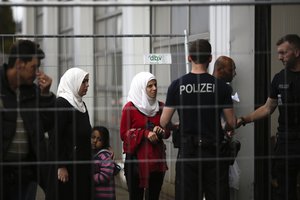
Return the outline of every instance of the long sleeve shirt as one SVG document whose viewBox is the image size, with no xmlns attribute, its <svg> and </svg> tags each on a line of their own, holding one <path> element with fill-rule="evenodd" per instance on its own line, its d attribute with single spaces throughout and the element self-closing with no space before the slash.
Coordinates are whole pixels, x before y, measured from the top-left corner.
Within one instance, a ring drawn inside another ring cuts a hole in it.
<svg viewBox="0 0 300 200">
<path fill-rule="evenodd" d="M 112 158 L 112 153 L 105 149 L 101 149 L 94 157 L 94 170 L 93 179 L 95 187 L 94 199 L 97 200 L 115 200 L 116 198 L 115 192 L 114 171 L 115 164 Z"/>
</svg>

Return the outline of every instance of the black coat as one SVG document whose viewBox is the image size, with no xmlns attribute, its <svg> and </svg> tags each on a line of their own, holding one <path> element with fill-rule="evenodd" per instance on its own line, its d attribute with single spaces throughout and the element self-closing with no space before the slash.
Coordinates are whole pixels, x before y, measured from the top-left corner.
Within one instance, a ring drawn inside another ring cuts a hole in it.
<svg viewBox="0 0 300 200">
<path fill-rule="evenodd" d="M 29 157 L 25 160 L 30 162 L 41 161 L 45 161 L 47 154 L 47 139 L 44 134 L 53 127 L 54 117 L 53 109 L 55 104 L 55 95 L 51 94 L 50 96 L 41 96 L 39 87 L 35 84 L 32 85 L 20 87 L 20 113 L 24 123 L 24 127 L 28 135 L 29 147 Z M 17 95 L 10 88 L 6 75 L 6 65 L 0 68 L 0 95 L 4 108 L 0 108 L 0 161 L 3 162 L 6 153 L 13 139 L 16 132 L 17 106 Z M 0 178 L 2 181 L 2 174 L 0 174 Z M 39 165 L 32 164 L 36 167 Z"/>
<path fill-rule="evenodd" d="M 91 126 L 88 111 L 84 113 L 78 111 L 65 99 L 59 96 L 56 101 L 55 127 L 53 131 L 50 132 L 50 158 L 54 160 L 57 164 L 52 166 L 49 175 L 49 189 L 45 198 L 50 200 L 54 199 L 58 200 L 63 199 L 75 199 L 75 195 L 78 200 L 90 200 L 92 182 L 91 159 Z M 57 179 L 57 169 L 61 167 L 67 168 L 69 175 L 69 182 L 63 183 Z"/>
</svg>

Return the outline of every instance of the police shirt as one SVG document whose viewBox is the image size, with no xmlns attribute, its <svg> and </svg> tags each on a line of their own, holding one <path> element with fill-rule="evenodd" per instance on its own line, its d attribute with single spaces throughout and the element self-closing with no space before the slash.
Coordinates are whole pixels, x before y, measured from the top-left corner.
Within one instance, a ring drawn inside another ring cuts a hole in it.
<svg viewBox="0 0 300 200">
<path fill-rule="evenodd" d="M 220 141 L 223 137 L 223 133 L 220 120 L 221 111 L 225 108 L 233 108 L 233 103 L 231 97 L 231 87 L 224 82 L 207 73 L 199 74 L 189 73 L 172 82 L 168 89 L 165 106 L 176 108 L 179 116 L 181 129 L 184 135 L 194 135 L 199 136 L 204 139 L 207 139 L 211 141 Z"/>
<path fill-rule="evenodd" d="M 300 132 L 300 72 L 293 72 L 287 69 L 284 69 L 277 73 L 274 77 L 272 81 L 271 86 L 270 98 L 279 100 L 278 101 L 279 114 L 278 121 L 279 124 L 278 129 L 279 132 Z"/>
</svg>

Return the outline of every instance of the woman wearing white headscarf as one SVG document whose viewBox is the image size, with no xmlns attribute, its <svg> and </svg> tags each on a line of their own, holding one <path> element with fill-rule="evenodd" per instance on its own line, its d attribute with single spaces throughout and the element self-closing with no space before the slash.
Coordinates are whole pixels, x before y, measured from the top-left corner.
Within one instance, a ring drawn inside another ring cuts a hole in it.
<svg viewBox="0 0 300 200">
<path fill-rule="evenodd" d="M 46 195 L 46 199 L 64 200 L 66 199 L 89 200 L 91 199 L 91 165 L 89 164 L 91 152 L 90 141 L 91 127 L 88 112 L 82 98 L 87 93 L 89 85 L 89 74 L 80 68 L 71 68 L 64 73 L 60 80 L 57 92 L 56 109 L 56 126 L 50 138 L 50 143 L 53 149 L 54 155 L 54 159 L 59 162 L 52 171 L 55 174 L 52 174 L 49 180 L 49 189 Z"/>
<path fill-rule="evenodd" d="M 125 173 L 129 194 L 129 200 L 142 200 L 145 194 L 147 195 L 146 199 L 153 200 L 158 200 L 163 182 L 164 176 L 167 169 L 165 150 L 165 145 L 162 139 L 170 137 L 170 132 L 163 129 L 159 126 L 160 119 L 163 103 L 156 99 L 157 93 L 157 81 L 153 74 L 146 72 L 139 72 L 132 80 L 127 100 L 128 100 L 122 111 L 122 114 L 120 128 L 120 135 L 123 142 L 123 150 L 126 155 L 125 164 Z M 143 192 L 146 187 L 146 193 Z"/>
</svg>

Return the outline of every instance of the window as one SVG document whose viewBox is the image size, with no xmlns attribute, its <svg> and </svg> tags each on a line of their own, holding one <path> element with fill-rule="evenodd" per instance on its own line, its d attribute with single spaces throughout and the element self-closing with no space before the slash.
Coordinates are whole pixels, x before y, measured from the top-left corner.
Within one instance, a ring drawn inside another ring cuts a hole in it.
<svg viewBox="0 0 300 200">
<path fill-rule="evenodd" d="M 209 31 L 209 6 L 188 6 L 189 1 L 185 0 L 180 1 L 187 2 L 187 6 L 174 6 L 170 7 L 166 6 L 162 7 L 154 7 L 153 9 L 152 16 L 153 22 L 152 26 L 153 30 L 153 34 L 183 34 L 186 29 L 190 39 L 191 38 L 196 39 L 200 38 L 205 33 L 206 36 Z M 185 55 L 184 42 L 184 38 L 177 37 L 175 38 L 170 36 L 169 38 L 165 37 L 153 38 L 153 50 L 155 53 L 159 52 L 172 53 L 172 65 L 170 66 L 168 74 L 169 74 L 170 80 L 162 79 L 165 81 L 169 81 L 173 80 L 186 72 Z"/>
<path fill-rule="evenodd" d="M 110 129 L 111 135 L 111 141 L 115 143 L 112 145 L 116 151 L 121 152 L 121 144 L 114 144 L 120 142 L 119 135 L 119 128 L 122 105 L 122 38 L 114 37 L 112 36 L 122 34 L 122 14 L 120 9 L 116 7 L 95 7 L 94 35 L 104 35 L 108 37 L 101 37 L 95 38 L 95 60 L 94 81 L 95 90 L 94 92 L 95 98 L 94 107 L 95 105 L 94 114 L 94 125 L 103 125 Z"/>
<path fill-rule="evenodd" d="M 74 66 L 74 58 L 73 60 L 74 50 L 73 52 L 74 47 L 73 42 L 74 44 L 74 38 L 60 38 L 59 41 L 59 75 L 62 76 L 65 71 L 69 68 Z M 73 33 L 73 7 L 60 7 L 59 10 L 59 34 L 64 35 L 72 35 Z"/>
</svg>

